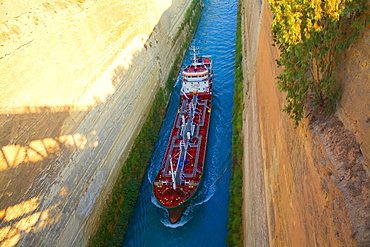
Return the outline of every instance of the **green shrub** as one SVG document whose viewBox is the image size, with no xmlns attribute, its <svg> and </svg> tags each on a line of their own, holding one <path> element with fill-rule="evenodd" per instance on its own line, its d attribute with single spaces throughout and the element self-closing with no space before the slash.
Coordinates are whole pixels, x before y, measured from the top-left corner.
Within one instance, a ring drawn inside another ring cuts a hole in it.
<svg viewBox="0 0 370 247">
<path fill-rule="evenodd" d="M 128 226 L 130 218 L 133 213 L 136 202 L 139 195 L 140 184 L 150 160 L 151 153 L 158 138 L 158 134 L 165 116 L 167 104 L 181 66 L 185 52 L 194 34 L 192 33 L 187 36 L 187 41 L 182 45 L 171 70 L 165 87 L 158 90 L 146 120 L 142 127 L 140 132 L 136 138 L 128 157 L 122 166 L 120 175 L 115 184 L 110 195 L 110 199 L 107 203 L 106 209 L 101 216 L 100 225 L 96 233 L 88 245 L 93 246 L 120 246 Z M 194 10 L 193 15 L 187 16 L 182 26 L 191 25 L 198 25 L 201 9 L 200 4 L 200 0 L 194 0 L 191 6 Z"/>
<path fill-rule="evenodd" d="M 313 101 L 324 107 L 327 113 L 331 113 L 335 111 L 336 102 L 341 98 L 341 89 L 336 77 L 335 71 L 339 62 L 339 54 L 350 46 L 359 34 L 359 30 L 363 28 L 370 17 L 362 14 L 366 8 L 367 0 L 353 0 L 349 1 L 323 0 L 308 1 L 294 0 L 269 0 L 274 17 L 272 28 L 273 39 L 280 51 L 280 57 L 277 61 L 278 66 L 283 69 L 278 79 L 278 87 L 280 91 L 286 92 L 286 105 L 284 109 L 295 121 L 296 126 L 301 121 L 306 104 L 309 99 L 308 94 L 313 95 Z"/>
<path fill-rule="evenodd" d="M 243 119 L 243 79 L 242 62 L 243 58 L 242 54 L 241 31 L 241 15 L 240 11 L 241 5 L 239 4 L 237 19 L 236 44 L 235 59 L 235 68 L 234 99 L 233 116 L 232 121 L 233 125 L 232 148 L 232 172 L 229 191 L 230 191 L 229 211 L 228 230 L 228 235 L 226 241 L 229 246 L 243 246 L 243 232 L 242 217 L 243 213 L 241 209 L 243 204 L 242 188 L 243 178 L 242 164 L 243 152 L 243 141 L 242 137 Z"/>
</svg>

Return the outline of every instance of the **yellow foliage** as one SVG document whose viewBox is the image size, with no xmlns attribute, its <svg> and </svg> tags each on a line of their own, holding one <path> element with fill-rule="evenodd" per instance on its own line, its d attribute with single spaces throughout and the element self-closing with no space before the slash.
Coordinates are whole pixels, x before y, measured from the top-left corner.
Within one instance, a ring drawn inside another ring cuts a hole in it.
<svg viewBox="0 0 370 247">
<path fill-rule="evenodd" d="M 326 18 L 329 18 L 333 20 L 339 20 L 339 18 L 344 9 L 346 3 L 353 0 L 278 0 L 269 0 L 272 12 L 274 13 L 273 27 L 279 32 L 278 37 L 278 43 L 283 44 L 290 44 L 288 45 L 297 44 L 303 42 L 304 38 L 308 38 L 311 37 L 312 32 L 318 32 L 322 30 L 322 26 L 318 24 Z"/>
</svg>

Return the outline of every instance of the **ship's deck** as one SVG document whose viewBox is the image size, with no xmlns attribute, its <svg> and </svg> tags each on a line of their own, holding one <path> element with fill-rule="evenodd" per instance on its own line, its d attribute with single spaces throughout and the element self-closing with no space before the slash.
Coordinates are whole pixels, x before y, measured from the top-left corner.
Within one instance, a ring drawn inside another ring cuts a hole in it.
<svg viewBox="0 0 370 247">
<path fill-rule="evenodd" d="M 161 170 L 157 176 L 154 183 L 153 188 L 154 193 L 158 200 L 164 205 L 168 207 L 176 207 L 190 198 L 194 193 L 199 185 L 204 167 L 205 154 L 211 109 L 210 95 L 203 94 L 205 95 L 195 95 L 192 97 L 198 97 L 197 106 L 193 115 L 193 122 L 195 126 L 192 137 L 188 144 L 187 149 L 186 159 L 179 162 L 182 142 L 181 132 L 186 130 L 183 125 L 183 120 L 187 121 L 189 116 L 187 109 L 191 103 L 191 99 L 182 98 L 182 102 L 177 114 L 170 138 L 170 144 L 166 151 L 166 155 Z M 179 178 L 180 180 L 175 190 L 173 187 L 172 171 L 181 171 Z M 184 119 L 180 117 L 184 115 Z"/>
<path fill-rule="evenodd" d="M 179 208 L 193 196 L 199 187 L 204 169 L 206 149 L 211 112 L 212 84 L 213 78 L 213 71 L 210 55 L 206 57 L 198 57 L 197 62 L 185 68 L 183 73 L 202 73 L 207 72 L 207 78 L 210 84 L 209 89 L 205 92 L 182 92 L 180 99 L 180 104 L 170 136 L 167 149 L 159 172 L 157 175 L 153 184 L 153 192 L 157 200 L 164 206 L 170 209 Z"/>
</svg>

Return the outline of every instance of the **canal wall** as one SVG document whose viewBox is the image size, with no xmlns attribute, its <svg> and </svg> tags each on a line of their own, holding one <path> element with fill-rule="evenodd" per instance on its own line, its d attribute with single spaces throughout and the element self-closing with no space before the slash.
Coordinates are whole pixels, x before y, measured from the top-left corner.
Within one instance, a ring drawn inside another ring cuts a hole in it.
<svg viewBox="0 0 370 247">
<path fill-rule="evenodd" d="M 281 73 L 275 62 L 279 55 L 278 49 L 272 45 L 271 30 L 272 14 L 266 0 L 257 1 L 243 0 L 242 5 L 244 49 L 243 61 L 245 84 L 244 139 L 244 224 L 245 246 L 368 246 L 370 242 L 369 218 L 370 196 L 368 135 L 370 128 L 368 118 L 370 114 L 368 95 L 370 91 L 368 83 L 369 74 L 368 70 L 369 52 L 369 25 L 362 31 L 359 38 L 343 56 L 343 62 L 338 71 L 340 82 L 343 87 L 343 94 L 336 114 L 329 117 L 315 111 L 295 129 L 293 122 L 282 110 L 285 103 L 285 95 L 277 89 L 275 78 Z"/>
<path fill-rule="evenodd" d="M 147 114 L 156 91 L 165 83 L 176 55 L 185 38 L 187 30 L 178 31 L 191 1 L 170 0 L 160 1 L 120 1 L 108 0 L 101 3 L 91 0 L 51 0 L 13 1 L 3 0 L 0 6 L 0 85 L 2 96 L 0 103 L 0 180 L 2 185 L 0 189 L 0 246 L 85 246 L 95 229 L 102 209 L 132 144 Z"/>
</svg>

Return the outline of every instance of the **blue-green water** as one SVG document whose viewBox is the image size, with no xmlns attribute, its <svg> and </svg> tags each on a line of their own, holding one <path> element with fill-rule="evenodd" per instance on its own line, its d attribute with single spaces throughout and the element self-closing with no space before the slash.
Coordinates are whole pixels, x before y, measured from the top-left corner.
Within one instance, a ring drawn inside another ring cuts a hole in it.
<svg viewBox="0 0 370 247">
<path fill-rule="evenodd" d="M 211 123 L 210 127 L 205 169 L 203 179 L 203 184 L 199 192 L 184 213 L 180 221 L 174 225 L 170 224 L 168 212 L 156 202 L 151 189 L 151 184 L 160 168 L 175 115 L 178 107 L 180 85 L 178 81 L 174 89 L 166 117 L 160 133 L 161 137 L 156 144 L 154 151 L 140 190 L 140 196 L 137 202 L 134 214 L 132 218 L 122 246 L 213 246 L 226 246 L 229 192 L 229 185 L 231 161 L 232 111 L 233 106 L 234 72 L 235 36 L 236 28 L 237 0 L 203 0 L 204 6 L 202 17 L 192 44 L 198 46 L 201 54 L 213 56 L 215 77 L 214 82 Z M 183 64 L 190 63 L 189 51 Z"/>
</svg>

